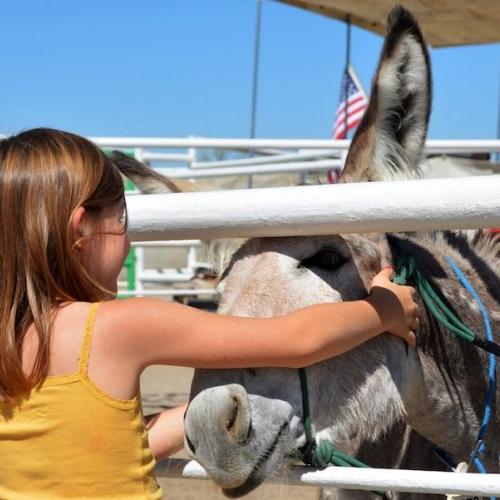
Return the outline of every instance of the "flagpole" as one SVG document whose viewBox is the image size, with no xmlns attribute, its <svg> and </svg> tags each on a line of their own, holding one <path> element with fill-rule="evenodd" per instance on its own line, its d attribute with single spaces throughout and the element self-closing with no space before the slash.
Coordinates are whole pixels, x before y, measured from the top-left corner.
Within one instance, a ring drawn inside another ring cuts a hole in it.
<svg viewBox="0 0 500 500">
<path fill-rule="evenodd" d="M 256 0 L 256 13 L 255 36 L 254 50 L 253 73 L 252 90 L 251 113 L 251 118 L 250 137 L 255 138 L 256 118 L 257 99 L 258 83 L 259 59 L 260 48 L 261 18 L 261 0 Z"/>
<path fill-rule="evenodd" d="M 346 25 L 347 29 L 346 34 L 346 56 L 345 71 L 346 77 L 348 74 L 349 67 L 350 61 L 350 53 L 351 31 L 351 15 L 347 13 L 346 21 Z M 344 123 L 345 137 L 347 140 L 348 130 L 348 95 L 347 88 L 346 86 L 345 99 L 345 110 Z"/>
<path fill-rule="evenodd" d="M 255 31 L 254 52 L 253 67 L 252 90 L 251 113 L 250 134 L 250 138 L 255 138 L 257 105 L 258 89 L 259 58 L 260 52 L 261 22 L 261 0 L 256 0 L 256 14 Z M 247 188 L 252 188 L 253 184 L 253 180 L 252 175 L 248 175 Z"/>
<path fill-rule="evenodd" d="M 500 70 L 499 72 L 499 80 L 498 99 L 498 105 L 497 124 L 497 139 L 500 139 Z M 496 161 L 499 162 L 500 162 L 500 153 L 497 153 L 496 156 Z"/>
</svg>

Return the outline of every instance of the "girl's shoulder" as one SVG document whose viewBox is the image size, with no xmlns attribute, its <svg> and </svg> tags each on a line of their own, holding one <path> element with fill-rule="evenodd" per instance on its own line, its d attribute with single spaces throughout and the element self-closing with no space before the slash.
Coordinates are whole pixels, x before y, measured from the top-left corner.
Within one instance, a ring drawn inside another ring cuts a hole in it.
<svg viewBox="0 0 500 500">
<path fill-rule="evenodd" d="M 79 355 L 83 338 L 86 320 L 91 307 L 91 303 L 81 302 L 67 302 L 61 304 L 53 310 L 53 319 L 50 337 L 51 351 L 48 376 L 69 374 L 74 372 Z M 23 348 L 23 371 L 27 374 L 31 372 L 34 365 L 39 345 L 39 338 L 36 334 L 34 324 L 28 328 L 28 333 Z"/>
</svg>

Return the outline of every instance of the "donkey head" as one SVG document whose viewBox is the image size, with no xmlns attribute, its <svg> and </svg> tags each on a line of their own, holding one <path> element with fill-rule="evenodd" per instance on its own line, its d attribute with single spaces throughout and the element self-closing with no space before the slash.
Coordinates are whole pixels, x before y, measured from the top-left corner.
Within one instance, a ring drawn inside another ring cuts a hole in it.
<svg viewBox="0 0 500 500">
<path fill-rule="evenodd" d="M 294 370 L 274 369 L 244 370 L 197 370 L 192 387 L 191 401 L 185 420 L 187 450 L 200 462 L 228 496 L 235 497 L 245 494 L 282 466 L 286 455 L 292 454 L 305 440 L 301 421 L 302 405 L 298 375 Z M 365 296 L 371 279 L 390 258 L 384 235 L 339 235 L 326 237 L 263 238 L 248 240 L 233 257 L 221 280 L 220 314 L 266 317 L 283 314 L 314 303 L 352 300 Z M 372 89 L 369 107 L 353 140 L 341 181 L 346 182 L 386 180 L 417 177 L 422 159 L 430 110 L 431 92 L 429 58 L 419 27 L 410 13 L 401 7 L 396 7 L 389 16 L 386 39 Z M 317 432 L 326 434 L 346 451 L 355 452 L 362 440 L 375 440 L 401 416 L 402 410 L 394 380 L 400 368 L 395 360 L 404 352 L 403 344 L 391 338 L 382 336 L 347 354 L 309 368 L 311 407 Z M 389 406 L 381 406 L 369 393 L 384 390 Z"/>
</svg>

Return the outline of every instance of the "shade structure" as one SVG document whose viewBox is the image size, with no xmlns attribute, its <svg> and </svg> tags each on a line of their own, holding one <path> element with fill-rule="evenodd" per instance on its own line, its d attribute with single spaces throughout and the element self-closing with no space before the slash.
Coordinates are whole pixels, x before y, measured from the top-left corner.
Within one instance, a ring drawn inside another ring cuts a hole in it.
<svg viewBox="0 0 500 500">
<path fill-rule="evenodd" d="M 500 0 L 404 0 L 399 2 L 413 13 L 419 23 L 427 41 L 431 46 L 436 47 L 500 42 Z M 384 34 L 387 15 L 397 2 L 393 0 L 279 0 L 279 1 L 341 20 L 347 20 L 349 14 L 352 23 L 358 26 L 380 34 Z"/>
</svg>

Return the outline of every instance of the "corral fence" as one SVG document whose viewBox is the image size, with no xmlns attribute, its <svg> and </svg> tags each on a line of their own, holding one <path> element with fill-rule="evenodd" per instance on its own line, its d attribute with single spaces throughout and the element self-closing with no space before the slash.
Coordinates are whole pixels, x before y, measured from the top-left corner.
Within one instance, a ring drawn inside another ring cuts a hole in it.
<svg viewBox="0 0 500 500">
<path fill-rule="evenodd" d="M 180 244 L 199 244 L 195 239 L 266 236 L 288 236 L 358 232 L 397 231 L 415 231 L 437 229 L 474 229 L 500 226 L 500 176 L 481 176 L 464 179 L 427 179 L 402 182 L 346 184 L 342 185 L 295 187 L 164 195 L 128 196 L 131 238 L 136 241 L 181 240 Z M 331 467 L 319 470 L 301 466 L 292 466 L 287 483 L 348 489 L 401 491 L 406 492 L 452 494 L 468 496 L 500 496 L 500 475 L 376 469 L 358 469 Z M 166 147 L 253 147 L 263 149 L 282 147 L 292 148 L 292 144 L 261 140 L 252 142 L 192 140 L 121 140 L 101 139 L 101 145 L 116 147 Z M 193 461 L 171 459 L 158 463 L 156 470 L 159 477 L 207 478 L 206 472 Z M 474 141 L 479 151 L 500 152 L 500 141 Z M 331 147 L 331 141 L 300 141 L 292 143 L 296 147 Z M 435 141 L 433 145 L 439 151 L 456 151 L 459 146 L 456 142 Z M 473 149 L 472 141 L 468 141 L 468 151 Z"/>
<path fill-rule="evenodd" d="M 318 174 L 341 170 L 351 141 L 346 140 L 276 139 L 209 139 L 200 137 L 178 138 L 147 138 L 93 137 L 93 141 L 102 147 L 121 149 L 152 166 L 172 178 L 195 180 L 225 177 L 243 176 L 249 179 L 247 186 L 252 186 L 253 177 L 269 174 L 297 174 L 296 184 L 304 184 L 308 174 Z M 166 240 L 177 239 L 170 227 L 163 232 L 165 240 L 155 242 L 159 237 L 158 233 L 152 238 L 150 228 L 146 224 L 144 232 L 132 228 L 132 236 L 139 241 L 140 235 L 147 234 L 148 246 L 137 240 L 126 264 L 127 278 L 121 284 L 121 296 L 137 296 L 154 295 L 174 297 L 214 297 L 218 294 L 213 286 L 193 285 L 193 281 L 202 272 L 210 272 L 210 264 L 199 260 L 201 242 L 198 238 L 203 237 L 197 229 L 181 237 L 184 241 L 175 242 Z M 491 161 L 500 151 L 500 140 L 431 140 L 426 143 L 426 155 L 490 155 Z M 144 250 L 149 247 L 172 249 L 181 247 L 185 248 L 185 263 L 179 267 L 147 268 Z M 175 200 L 182 205 L 182 211 L 176 211 L 181 227 L 202 229 L 196 222 L 195 211 L 206 206 L 203 198 L 187 198 L 188 203 Z M 243 153 L 250 157 L 225 159 L 214 161 L 200 161 L 203 150 L 219 150 Z M 260 203 L 261 192 L 248 210 L 258 210 L 260 219 L 257 225 L 264 225 L 264 220 L 269 218 L 266 213 L 270 207 Z M 452 185 L 443 187 L 437 198 L 457 199 Z M 490 173 L 500 170 L 500 164 L 491 162 L 479 162 L 479 167 Z M 303 233 L 303 223 L 296 227 L 295 234 L 311 234 L 318 229 L 306 220 L 309 232 Z M 284 190 L 267 193 L 268 198 L 273 197 L 277 200 L 288 195 Z M 147 220 L 152 210 L 141 206 Z M 275 235 L 276 224 L 282 226 L 282 220 L 271 226 L 271 234 Z M 220 209 L 213 217 L 221 218 L 225 216 Z M 229 236 L 224 228 L 216 237 Z M 206 203 L 218 202 L 212 196 Z M 364 200 L 356 199 L 356 203 L 364 205 Z M 337 191 L 332 191 L 330 196 L 338 196 Z M 239 196 L 240 191 L 236 191 L 233 196 Z M 307 210 L 315 210 L 312 204 Z M 411 202 L 421 203 L 413 198 Z M 168 286 L 159 289 L 160 284 Z M 175 168 L 165 166 L 175 164 Z M 239 219 L 234 224 L 241 224 Z M 334 219 L 331 212 L 330 221 Z M 130 196 L 129 205 L 133 202 Z"/>
</svg>

